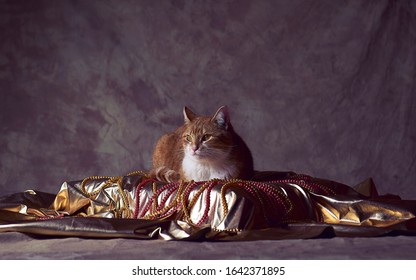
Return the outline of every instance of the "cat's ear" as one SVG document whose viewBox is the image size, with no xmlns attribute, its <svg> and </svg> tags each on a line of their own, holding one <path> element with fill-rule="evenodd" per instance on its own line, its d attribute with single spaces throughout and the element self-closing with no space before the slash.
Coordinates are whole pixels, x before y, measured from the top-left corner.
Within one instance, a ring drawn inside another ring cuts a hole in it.
<svg viewBox="0 0 416 280">
<path fill-rule="evenodd" d="M 190 109 L 185 106 L 183 109 L 183 111 L 184 119 L 185 123 L 189 123 L 193 121 L 196 117 L 197 115 L 190 110 Z"/>
<path fill-rule="evenodd" d="M 211 120 L 215 123 L 220 127 L 226 130 L 230 127 L 230 115 L 227 106 L 223 106 L 219 108 Z"/>
</svg>

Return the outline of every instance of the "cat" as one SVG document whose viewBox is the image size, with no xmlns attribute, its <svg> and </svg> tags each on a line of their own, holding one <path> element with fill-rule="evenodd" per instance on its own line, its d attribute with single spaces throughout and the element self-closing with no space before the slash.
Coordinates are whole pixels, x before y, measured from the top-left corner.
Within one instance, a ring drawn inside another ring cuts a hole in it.
<svg viewBox="0 0 416 280">
<path fill-rule="evenodd" d="M 253 158 L 250 150 L 244 141 L 234 130 L 231 124 L 229 111 L 227 106 L 221 106 L 212 117 L 199 116 L 194 113 L 187 107 L 183 108 L 184 124 L 178 128 L 174 132 L 165 134 L 157 142 L 153 154 L 153 165 L 150 175 L 160 181 L 168 182 L 185 181 L 207 181 L 213 179 L 230 179 L 234 178 L 245 179 L 250 179 L 253 175 Z"/>
</svg>

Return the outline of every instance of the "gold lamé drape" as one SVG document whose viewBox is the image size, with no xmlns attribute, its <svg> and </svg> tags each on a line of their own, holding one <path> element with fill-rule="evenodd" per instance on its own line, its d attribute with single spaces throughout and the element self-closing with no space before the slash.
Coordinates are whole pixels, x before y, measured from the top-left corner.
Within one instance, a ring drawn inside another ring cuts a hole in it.
<svg viewBox="0 0 416 280">
<path fill-rule="evenodd" d="M 314 178 L 289 172 L 258 172 L 251 181 L 233 180 L 213 180 L 205 182 L 193 182 L 163 183 L 147 177 L 144 172 L 135 172 L 126 176 L 118 177 L 90 177 L 83 180 L 63 183 L 57 194 L 51 194 L 32 190 L 0 198 L 0 232 L 15 231 L 44 235 L 96 237 L 119 237 L 145 239 L 186 240 L 243 240 L 305 238 L 329 235 L 348 236 L 377 236 L 391 233 L 414 234 L 416 227 L 415 219 L 416 201 L 405 201 L 396 196 L 380 196 L 370 178 L 353 188 L 336 182 Z"/>
</svg>

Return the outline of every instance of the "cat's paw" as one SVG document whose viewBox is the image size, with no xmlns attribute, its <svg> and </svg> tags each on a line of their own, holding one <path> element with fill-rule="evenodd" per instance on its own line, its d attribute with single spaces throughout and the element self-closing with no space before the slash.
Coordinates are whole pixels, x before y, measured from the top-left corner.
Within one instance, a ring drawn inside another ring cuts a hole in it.
<svg viewBox="0 0 416 280">
<path fill-rule="evenodd" d="M 170 170 L 165 173 L 165 177 L 166 181 L 171 183 L 172 182 L 178 182 L 180 179 L 181 178 L 179 173 L 173 170 Z"/>
<path fill-rule="evenodd" d="M 156 178 L 159 181 L 166 182 L 170 183 L 179 181 L 180 179 L 181 178 L 179 173 L 167 167 L 163 166 L 152 170 L 150 173 L 152 177 Z"/>
</svg>

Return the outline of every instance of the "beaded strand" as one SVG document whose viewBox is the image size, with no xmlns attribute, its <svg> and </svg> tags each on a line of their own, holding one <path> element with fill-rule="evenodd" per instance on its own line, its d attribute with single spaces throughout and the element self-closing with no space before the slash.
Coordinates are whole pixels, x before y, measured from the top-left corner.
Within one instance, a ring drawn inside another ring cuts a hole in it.
<svg viewBox="0 0 416 280">
<path fill-rule="evenodd" d="M 218 181 L 217 179 L 213 179 L 213 180 L 206 181 L 193 197 L 193 198 L 187 206 L 183 205 L 183 211 L 187 221 L 197 226 L 201 226 L 205 221 L 208 217 L 208 215 L 210 208 L 210 200 L 211 192 L 213 188 Z M 206 189 L 205 208 L 204 213 L 198 222 L 194 223 L 193 222 L 190 216 L 191 209 L 193 208 L 199 198 Z"/>
<path fill-rule="evenodd" d="M 334 190 L 322 184 L 316 183 L 318 182 L 313 182 L 313 177 L 306 175 L 300 174 L 296 174 L 286 179 L 274 180 L 270 182 L 273 183 L 279 183 L 292 184 L 296 184 L 306 189 L 311 192 L 320 193 L 319 191 L 324 191 L 326 195 L 335 195 L 336 193 Z"/>
<path fill-rule="evenodd" d="M 121 176 L 115 176 L 111 177 L 107 176 L 91 176 L 85 178 L 81 183 L 80 188 L 84 195 L 89 198 L 92 199 L 102 191 L 107 188 L 112 187 L 115 183 L 118 188 L 120 196 L 123 202 L 123 207 L 117 210 L 115 210 L 115 214 L 117 218 L 123 218 L 123 212 L 124 214 L 124 218 L 129 218 L 130 216 L 129 203 L 125 193 L 122 187 L 122 183 L 123 177 Z M 92 192 L 88 192 L 86 189 L 86 185 L 88 181 L 93 180 L 102 180 L 107 179 L 101 187 L 96 190 Z"/>
</svg>

